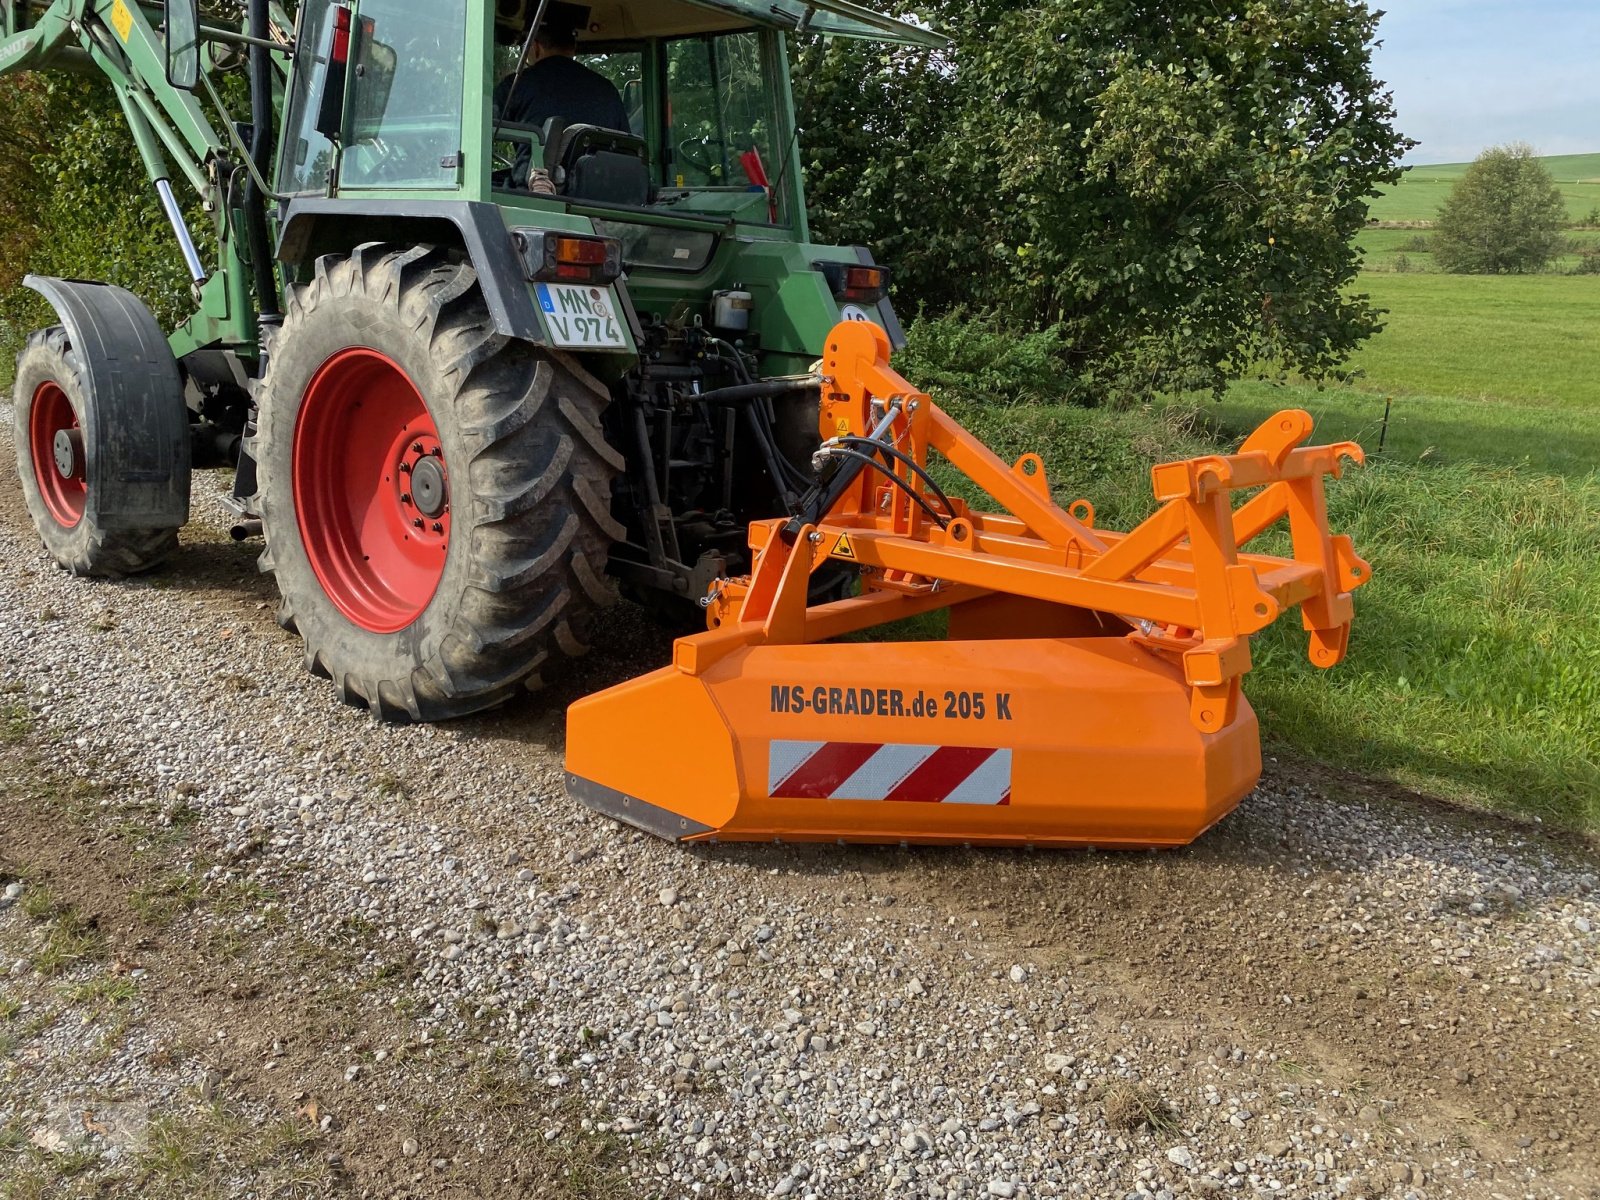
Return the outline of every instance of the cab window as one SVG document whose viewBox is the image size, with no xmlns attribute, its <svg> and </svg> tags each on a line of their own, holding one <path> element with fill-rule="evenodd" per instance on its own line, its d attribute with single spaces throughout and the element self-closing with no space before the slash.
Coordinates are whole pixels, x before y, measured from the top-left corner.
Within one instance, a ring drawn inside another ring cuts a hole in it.
<svg viewBox="0 0 1600 1200">
<path fill-rule="evenodd" d="M 644 104 L 643 71 L 643 53 L 639 48 L 627 49 L 616 49 L 595 53 L 580 52 L 577 56 L 578 61 L 605 77 L 615 86 L 623 101 L 630 123 L 630 132 L 639 137 L 646 137 L 646 120 Z"/>
<path fill-rule="evenodd" d="M 330 0 L 304 0 L 299 15 L 300 34 L 295 54 L 292 83 L 285 120 L 283 149 L 279 161 L 279 191 L 292 194 L 324 191 L 334 156 L 332 143 L 315 129 L 317 106 L 325 73 L 332 25 Z"/>
<path fill-rule="evenodd" d="M 360 0 L 357 10 L 358 30 L 348 109 L 348 139 L 341 155 L 339 182 L 343 187 L 440 188 L 456 187 L 459 176 L 465 60 L 466 0 Z"/>
<path fill-rule="evenodd" d="M 775 183 L 781 170 L 782 147 L 777 144 L 777 106 L 770 73 L 764 69 L 760 35 L 750 31 L 675 39 L 665 44 L 667 105 L 664 116 L 666 149 L 663 185 L 680 188 L 748 188 Z"/>
</svg>

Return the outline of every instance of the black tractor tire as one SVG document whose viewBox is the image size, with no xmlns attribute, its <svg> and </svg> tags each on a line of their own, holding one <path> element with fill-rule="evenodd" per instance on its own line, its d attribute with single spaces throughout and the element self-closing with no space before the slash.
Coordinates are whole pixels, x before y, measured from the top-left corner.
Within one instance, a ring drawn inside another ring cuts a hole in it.
<svg viewBox="0 0 1600 1200">
<path fill-rule="evenodd" d="M 292 289 L 259 392 L 258 434 L 252 439 L 266 544 L 260 565 L 274 574 L 282 597 L 279 622 L 304 638 L 307 669 L 332 679 L 341 698 L 389 720 L 435 721 L 481 711 L 544 682 L 563 662 L 587 651 L 596 614 L 617 598 L 606 569 L 610 545 L 624 533 L 610 515 L 611 489 L 624 460 L 605 440 L 599 420 L 610 393 L 571 356 L 507 338 L 494 330 L 475 271 L 457 250 L 372 243 L 317 261 L 312 282 Z M 436 550 L 443 565 L 423 564 L 423 584 L 382 594 L 367 587 L 374 560 L 403 564 Z M 406 533 L 400 542 L 360 533 L 356 550 L 346 553 L 330 530 L 373 527 L 372 520 L 398 513 Z M 324 586 L 339 563 L 358 587 Z M 385 397 L 404 393 L 412 392 L 385 418 Z M 400 421 L 413 399 L 426 407 L 422 416 Z M 370 596 L 400 597 L 386 608 Z"/>
<path fill-rule="evenodd" d="M 107 527 L 97 499 L 89 490 L 95 486 L 95 473 L 88 468 L 82 436 L 78 436 L 70 475 L 57 470 L 52 433 L 69 425 L 75 434 L 88 427 L 87 412 L 92 401 L 86 375 L 64 327 L 56 326 L 31 333 L 18 359 L 14 391 L 15 440 L 17 467 L 25 503 L 48 554 L 73 575 L 116 577 L 146 572 L 171 556 L 178 547 L 178 527 Z"/>
</svg>

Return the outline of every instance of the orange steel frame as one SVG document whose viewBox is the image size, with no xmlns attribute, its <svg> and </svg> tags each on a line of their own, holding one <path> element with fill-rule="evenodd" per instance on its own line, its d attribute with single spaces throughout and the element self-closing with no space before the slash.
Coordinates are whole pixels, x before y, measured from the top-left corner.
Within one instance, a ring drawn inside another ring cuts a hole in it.
<svg viewBox="0 0 1600 1200">
<path fill-rule="evenodd" d="M 785 539 L 783 519 L 752 524 L 750 541 L 758 557 L 751 576 L 722 583 L 708 600 L 708 632 L 679 639 L 673 656 L 677 670 L 696 676 L 741 647 L 814 642 L 996 593 L 1116 615 L 1137 643 L 1180 662 L 1190 693 L 1190 720 L 1200 733 L 1217 732 L 1233 721 L 1239 702 L 1241 677 L 1251 666 L 1248 638 L 1298 603 L 1309 638 L 1310 661 L 1329 668 L 1344 657 L 1352 614 L 1351 591 L 1366 582 L 1370 571 L 1348 538 L 1328 531 L 1323 478 L 1340 475 L 1344 459 L 1364 461 L 1355 442 L 1305 446 L 1313 421 L 1301 410 L 1283 410 L 1261 424 L 1236 452 L 1156 465 L 1151 474 L 1159 510 L 1128 534 L 1096 528 L 1088 500 L 1056 506 L 1040 457 L 1028 453 L 1009 466 L 888 366 L 889 344 L 882 330 L 868 322 L 845 322 L 832 330 L 823 362 L 822 436 L 865 435 L 887 414 L 896 414 L 894 444 L 923 465 L 931 448 L 1011 514 L 982 513 L 954 498 L 944 527 L 876 470 L 865 470 L 820 521 Z M 858 597 L 808 609 L 807 576 L 830 559 L 850 560 L 862 568 L 865 588 Z M 1242 552 L 1243 546 L 1287 515 L 1293 558 Z M 897 462 L 893 469 L 931 504 L 935 500 L 909 470 Z M 1235 510 L 1231 493 L 1256 487 L 1261 490 Z"/>
</svg>

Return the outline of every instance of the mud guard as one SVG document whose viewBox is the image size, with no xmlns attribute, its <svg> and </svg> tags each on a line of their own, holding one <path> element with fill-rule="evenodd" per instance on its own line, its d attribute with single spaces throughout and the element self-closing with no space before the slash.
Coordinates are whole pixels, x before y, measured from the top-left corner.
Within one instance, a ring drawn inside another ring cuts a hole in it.
<svg viewBox="0 0 1600 1200">
<path fill-rule="evenodd" d="M 189 423 L 178 366 L 158 321 L 135 295 L 115 285 L 27 275 L 22 282 L 50 302 L 81 360 L 89 402 L 83 415 L 86 457 L 96 475 L 88 493 L 99 525 L 104 529 L 180 527 L 189 516 L 191 451 Z"/>
</svg>

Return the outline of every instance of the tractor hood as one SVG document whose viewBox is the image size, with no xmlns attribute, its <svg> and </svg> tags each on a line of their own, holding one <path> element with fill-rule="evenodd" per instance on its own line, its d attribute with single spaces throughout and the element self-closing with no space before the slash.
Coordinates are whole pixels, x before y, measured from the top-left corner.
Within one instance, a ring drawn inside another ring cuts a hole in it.
<svg viewBox="0 0 1600 1200">
<path fill-rule="evenodd" d="M 883 15 L 850 0 L 658 0 L 643 4 L 620 0 L 592 0 L 587 40 L 608 41 L 621 38 L 700 32 L 711 26 L 730 29 L 761 25 L 792 31 L 803 30 L 823 36 L 839 36 L 937 48 L 945 46 L 947 40 L 935 31 Z M 707 18 L 708 11 L 722 17 L 722 22 Z"/>
</svg>

